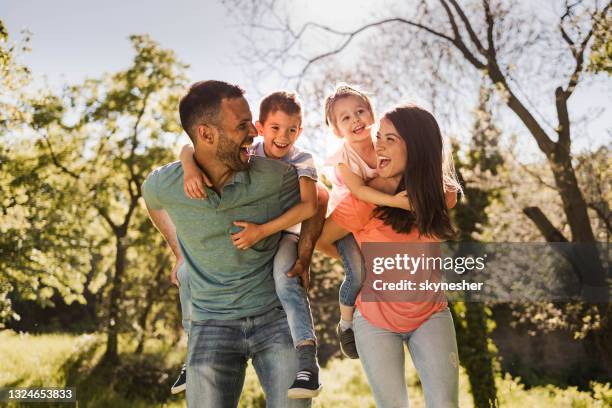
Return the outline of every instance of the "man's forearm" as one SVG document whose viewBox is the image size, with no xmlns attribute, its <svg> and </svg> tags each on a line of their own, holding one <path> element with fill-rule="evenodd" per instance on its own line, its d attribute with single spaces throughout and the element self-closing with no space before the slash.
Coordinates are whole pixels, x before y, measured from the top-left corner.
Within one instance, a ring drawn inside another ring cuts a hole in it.
<svg viewBox="0 0 612 408">
<path fill-rule="evenodd" d="M 182 257 L 178 241 L 176 234 L 176 229 L 172 221 L 169 216 L 165 210 L 154 210 L 147 207 L 148 212 L 150 218 L 154 225 L 162 235 L 176 257 L 178 259 Z"/>
</svg>

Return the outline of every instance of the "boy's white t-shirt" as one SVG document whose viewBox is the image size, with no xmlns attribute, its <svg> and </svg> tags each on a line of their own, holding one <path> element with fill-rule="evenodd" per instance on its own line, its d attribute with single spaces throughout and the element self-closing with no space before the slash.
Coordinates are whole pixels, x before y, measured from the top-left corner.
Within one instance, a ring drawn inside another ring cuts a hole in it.
<svg viewBox="0 0 612 408">
<path fill-rule="evenodd" d="M 309 153 L 302 151 L 293 145 L 287 155 L 280 159 L 281 160 L 295 167 L 299 178 L 302 177 L 307 177 L 316 182 L 318 178 L 317 172 L 312 155 Z M 258 141 L 253 144 L 251 148 L 251 153 L 257 156 L 267 158 L 265 153 L 263 141 Z M 286 229 L 285 231 L 298 235 L 300 234 L 301 224 L 299 223 Z"/>
<path fill-rule="evenodd" d="M 365 181 L 369 181 L 378 175 L 376 168 L 371 168 L 348 143 L 343 143 L 341 147 L 333 154 L 326 159 L 325 166 L 332 166 L 332 170 L 329 174 L 333 186 L 328 205 L 328 216 L 346 196 L 350 192 L 348 188 L 344 183 L 340 174 L 336 166 L 341 163 L 348 165 L 353 172 Z"/>
</svg>

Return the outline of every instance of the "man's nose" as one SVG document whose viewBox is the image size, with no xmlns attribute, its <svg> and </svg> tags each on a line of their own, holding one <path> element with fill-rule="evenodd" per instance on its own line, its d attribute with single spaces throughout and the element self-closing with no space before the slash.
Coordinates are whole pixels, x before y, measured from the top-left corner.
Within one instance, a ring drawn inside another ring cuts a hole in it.
<svg viewBox="0 0 612 408">
<path fill-rule="evenodd" d="M 257 130 L 253 123 L 250 123 L 249 130 L 249 131 L 248 135 L 252 137 L 256 137 L 258 134 Z"/>
</svg>

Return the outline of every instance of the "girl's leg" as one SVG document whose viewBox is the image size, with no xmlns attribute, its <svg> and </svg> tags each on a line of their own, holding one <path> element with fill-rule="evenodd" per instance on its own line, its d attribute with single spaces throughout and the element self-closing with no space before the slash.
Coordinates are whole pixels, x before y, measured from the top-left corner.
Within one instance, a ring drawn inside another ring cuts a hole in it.
<svg viewBox="0 0 612 408">
<path fill-rule="evenodd" d="M 416 330 L 408 335 L 408 347 L 422 384 L 427 407 L 453 408 L 458 407 L 458 370 L 459 364 L 456 337 L 451 314 L 448 308 L 434 314 Z"/>
<path fill-rule="evenodd" d="M 347 306 L 351 312 L 354 307 L 356 298 L 360 290 L 365 278 L 365 263 L 359 247 L 353 235 L 349 234 L 336 242 L 337 248 L 341 256 L 343 262 L 345 273 L 345 278 L 340 287 L 339 298 L 341 306 Z"/>
<path fill-rule="evenodd" d="M 354 317 L 354 325 L 357 347 L 363 367 L 374 397 L 377 408 L 408 408 L 408 398 L 404 364 L 404 347 L 402 335 L 375 326 L 368 322 L 357 310 Z"/>
<path fill-rule="evenodd" d="M 363 257 L 356 241 L 353 235 L 349 234 L 336 242 L 337 249 L 343 261 L 345 273 L 345 278 L 340 287 L 339 296 L 341 319 L 336 331 L 340 345 L 342 353 L 350 358 L 355 359 L 359 357 L 352 328 L 353 314 L 355 301 L 365 278 L 365 264 Z"/>
</svg>

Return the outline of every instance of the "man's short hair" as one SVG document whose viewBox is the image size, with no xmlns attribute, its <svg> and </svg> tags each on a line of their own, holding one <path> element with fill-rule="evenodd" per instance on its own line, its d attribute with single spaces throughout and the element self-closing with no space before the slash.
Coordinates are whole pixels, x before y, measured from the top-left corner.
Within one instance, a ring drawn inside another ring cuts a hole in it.
<svg viewBox="0 0 612 408">
<path fill-rule="evenodd" d="M 279 92 L 274 92 L 264 97 L 260 103 L 259 116 L 259 122 L 264 123 L 270 114 L 280 110 L 286 114 L 289 115 L 299 114 L 301 119 L 301 102 L 298 95 L 294 92 L 286 91 L 277 91 Z"/>
<path fill-rule="evenodd" d="M 243 97 L 244 93 L 243 89 L 236 85 L 221 81 L 210 80 L 206 81 L 202 81 L 192 84 L 187 94 L 182 97 L 179 104 L 179 112 L 182 127 L 189 136 L 194 144 L 195 142 L 195 136 L 192 131 L 194 126 L 206 123 L 217 125 L 219 120 L 219 116 L 222 100 L 229 98 L 238 98 Z"/>
</svg>

